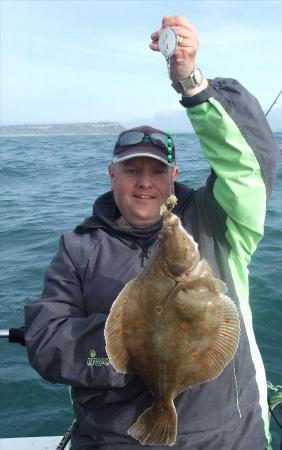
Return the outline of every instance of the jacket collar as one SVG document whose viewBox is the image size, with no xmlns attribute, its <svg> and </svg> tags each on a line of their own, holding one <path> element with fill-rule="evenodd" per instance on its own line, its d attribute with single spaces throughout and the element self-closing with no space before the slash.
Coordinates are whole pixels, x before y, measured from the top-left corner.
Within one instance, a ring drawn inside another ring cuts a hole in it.
<svg viewBox="0 0 282 450">
<path fill-rule="evenodd" d="M 75 228 L 75 233 L 82 234 L 101 228 L 106 230 L 112 234 L 117 234 L 120 236 L 131 236 L 137 238 L 145 239 L 157 235 L 162 225 L 162 220 L 159 221 L 151 227 L 145 229 L 123 228 L 116 223 L 116 219 L 120 216 L 120 213 L 114 199 L 112 192 L 110 190 L 96 199 L 93 208 L 93 215 L 89 217 L 82 223 Z M 178 202 L 173 212 L 179 216 L 181 216 L 184 208 L 190 201 L 194 190 L 180 183 L 175 182 L 175 192 Z"/>
</svg>

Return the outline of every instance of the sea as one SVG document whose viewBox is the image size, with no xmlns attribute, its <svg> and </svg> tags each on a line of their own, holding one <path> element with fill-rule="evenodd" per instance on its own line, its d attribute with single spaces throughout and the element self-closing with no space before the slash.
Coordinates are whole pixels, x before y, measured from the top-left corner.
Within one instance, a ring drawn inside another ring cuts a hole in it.
<svg viewBox="0 0 282 450">
<path fill-rule="evenodd" d="M 1 270 L 0 329 L 18 328 L 24 324 L 24 305 L 39 297 L 42 290 L 45 270 L 56 252 L 60 235 L 71 230 L 92 213 L 92 206 L 95 199 L 110 188 L 107 171 L 116 135 L 94 136 L 84 135 L 52 136 L 0 137 L 1 157 L 1 209 L 0 216 L 1 238 Z M 29 364 L 25 347 L 0 339 L 1 379 L 0 438 L 57 435 L 63 435 L 73 420 L 72 408 L 67 385 L 52 384 L 42 379 Z M 282 169 L 280 161 L 277 179 L 268 205 L 264 238 L 259 244 L 250 266 L 250 300 L 256 337 L 266 368 L 267 378 L 273 386 L 282 385 L 282 344 L 281 339 L 282 319 Z M 197 137 L 193 134 L 176 134 L 177 161 L 180 168 L 179 180 L 196 189 L 204 184 L 210 169 L 201 152 Z M 280 433 L 278 425 L 272 419 L 273 447 L 277 449 Z M 281 150 L 282 144 L 282 133 L 274 133 L 275 138 Z"/>
</svg>

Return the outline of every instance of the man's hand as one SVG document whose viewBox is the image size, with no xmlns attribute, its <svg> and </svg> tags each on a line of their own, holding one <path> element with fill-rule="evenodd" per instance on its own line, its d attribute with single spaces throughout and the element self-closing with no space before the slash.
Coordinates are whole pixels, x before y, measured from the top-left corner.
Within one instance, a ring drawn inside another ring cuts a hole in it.
<svg viewBox="0 0 282 450">
<path fill-rule="evenodd" d="M 183 17 L 181 16 L 168 16 L 163 18 L 162 23 L 162 27 L 168 27 L 173 28 L 180 40 L 180 41 L 174 54 L 170 59 L 170 79 L 173 81 L 183 80 L 192 73 L 196 65 L 196 56 L 199 45 L 199 37 L 196 28 Z M 152 33 L 151 37 L 152 41 L 150 45 L 150 48 L 155 51 L 159 51 L 158 43 L 160 31 L 157 31 Z M 205 79 L 201 87 L 194 88 L 187 93 L 187 95 L 192 95 L 206 87 L 208 83 Z"/>
</svg>

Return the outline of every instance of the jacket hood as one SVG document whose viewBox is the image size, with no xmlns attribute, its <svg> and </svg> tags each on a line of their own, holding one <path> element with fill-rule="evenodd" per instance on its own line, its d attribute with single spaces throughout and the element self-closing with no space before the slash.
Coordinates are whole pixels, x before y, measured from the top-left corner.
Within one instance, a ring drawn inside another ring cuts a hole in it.
<svg viewBox="0 0 282 450">
<path fill-rule="evenodd" d="M 89 217 L 82 223 L 76 227 L 74 231 L 79 234 L 87 233 L 99 228 L 103 228 L 112 234 L 117 234 L 120 236 L 129 237 L 131 236 L 137 238 L 145 239 L 151 237 L 156 234 L 156 237 L 162 225 L 162 219 L 152 226 L 144 229 L 131 228 L 127 229 L 120 226 L 116 223 L 116 219 L 121 215 L 119 210 L 115 202 L 112 191 L 108 191 L 96 199 L 93 208 L 93 215 Z M 175 182 L 175 193 L 179 202 L 172 211 L 180 217 L 184 208 L 190 201 L 194 190 L 180 183 Z"/>
</svg>

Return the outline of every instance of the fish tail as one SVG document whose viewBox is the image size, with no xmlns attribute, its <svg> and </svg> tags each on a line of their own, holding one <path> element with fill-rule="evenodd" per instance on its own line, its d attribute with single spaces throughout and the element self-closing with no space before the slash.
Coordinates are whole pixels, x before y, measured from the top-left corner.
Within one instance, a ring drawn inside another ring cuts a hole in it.
<svg viewBox="0 0 282 450">
<path fill-rule="evenodd" d="M 143 445 L 156 446 L 171 446 L 175 444 L 177 431 L 177 419 L 176 412 L 172 399 L 170 403 L 166 403 L 162 402 L 156 403 L 151 407 L 147 409 L 141 414 L 137 420 L 129 429 L 127 433 Z"/>
</svg>

